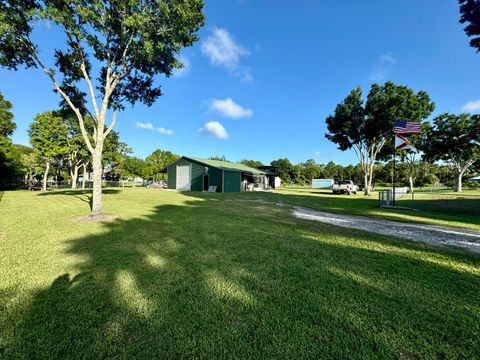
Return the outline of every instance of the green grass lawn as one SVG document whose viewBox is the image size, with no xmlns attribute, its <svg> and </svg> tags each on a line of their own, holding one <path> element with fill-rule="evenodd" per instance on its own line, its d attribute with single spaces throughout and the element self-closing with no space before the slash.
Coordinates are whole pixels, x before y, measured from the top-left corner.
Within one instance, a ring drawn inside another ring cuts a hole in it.
<svg viewBox="0 0 480 360">
<path fill-rule="evenodd" d="M 378 207 L 378 193 L 374 192 L 371 196 L 364 196 L 362 192 L 355 195 L 333 195 L 331 191 L 310 189 L 306 188 L 300 189 L 279 189 L 272 193 L 267 193 L 259 195 L 273 201 L 281 201 L 292 204 L 315 208 L 332 212 L 338 212 L 356 215 L 384 218 L 392 220 L 468 228 L 480 231 L 480 190 L 466 190 L 462 193 L 457 193 L 450 191 L 437 191 L 433 192 L 423 191 L 415 193 L 414 200 L 411 200 L 411 195 L 406 195 L 401 199 L 397 201 L 397 205 L 403 208 L 397 209 L 383 209 Z"/>
<path fill-rule="evenodd" d="M 475 359 L 480 357 L 480 256 L 297 219 L 284 207 L 275 207 L 256 199 L 281 199 L 318 207 L 326 196 L 283 193 L 273 194 L 244 193 L 240 194 L 178 193 L 173 191 L 140 188 L 105 191 L 105 213 L 118 215 L 118 220 L 110 223 L 80 223 L 72 218 L 89 213 L 89 194 L 81 191 L 62 191 L 46 193 L 5 192 L 0 203 L 0 359 L 92 358 L 137 359 L 177 358 L 311 359 Z M 334 211 L 336 196 L 327 205 Z"/>
</svg>

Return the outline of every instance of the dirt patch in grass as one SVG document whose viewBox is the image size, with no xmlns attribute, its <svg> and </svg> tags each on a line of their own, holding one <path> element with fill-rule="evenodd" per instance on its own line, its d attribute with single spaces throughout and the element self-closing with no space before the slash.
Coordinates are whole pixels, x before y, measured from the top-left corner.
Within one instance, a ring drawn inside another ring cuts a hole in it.
<svg viewBox="0 0 480 360">
<path fill-rule="evenodd" d="M 85 216 L 77 216 L 73 218 L 75 221 L 83 223 L 100 222 L 113 222 L 119 219 L 119 217 L 114 215 L 100 215 L 94 216 L 89 215 Z"/>
</svg>

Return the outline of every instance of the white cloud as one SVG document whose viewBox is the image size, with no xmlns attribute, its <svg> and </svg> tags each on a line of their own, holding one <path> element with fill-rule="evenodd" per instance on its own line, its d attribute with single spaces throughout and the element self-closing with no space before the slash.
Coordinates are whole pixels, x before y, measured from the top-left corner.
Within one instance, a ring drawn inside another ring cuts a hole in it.
<svg viewBox="0 0 480 360">
<path fill-rule="evenodd" d="M 146 123 L 142 122 L 137 122 L 136 125 L 137 128 L 144 129 L 153 130 L 154 128 L 154 127 L 151 123 L 147 122 Z"/>
<path fill-rule="evenodd" d="M 137 128 L 142 129 L 151 130 L 155 130 L 155 128 L 152 123 L 148 122 L 137 122 L 136 125 Z M 160 127 L 156 129 L 158 132 L 164 135 L 173 135 L 174 133 L 174 131 L 163 127 Z"/>
<path fill-rule="evenodd" d="M 248 108 L 244 108 L 240 105 L 234 102 L 231 98 L 228 98 L 223 100 L 219 99 L 213 99 L 210 104 L 209 110 L 216 112 L 224 117 L 236 119 L 244 118 L 248 118 L 253 115 L 253 111 Z"/>
<path fill-rule="evenodd" d="M 387 52 L 389 53 L 382 54 L 376 64 L 373 70 L 369 75 L 368 79 L 373 82 L 380 82 L 385 81 L 388 77 L 394 66 L 397 62 L 397 59 L 393 57 L 392 52 Z"/>
<path fill-rule="evenodd" d="M 163 127 L 159 127 L 158 129 L 157 127 L 157 131 L 164 135 L 173 135 L 174 133 L 174 131 L 169 129 L 167 129 Z"/>
<path fill-rule="evenodd" d="M 224 68 L 231 74 L 240 78 L 245 81 L 253 81 L 253 77 L 251 73 L 251 69 L 241 64 L 241 58 L 251 54 L 250 50 L 237 43 L 231 34 L 226 29 L 214 27 L 212 30 L 212 34 L 202 43 L 201 48 L 202 54 L 209 59 L 211 64 L 220 67 Z"/>
<path fill-rule="evenodd" d="M 474 113 L 479 113 L 480 111 L 480 100 L 475 100 L 477 101 L 473 101 L 467 102 L 464 106 L 463 104 L 462 110 L 463 112 Z"/>
<path fill-rule="evenodd" d="M 220 122 L 216 121 L 211 121 L 206 123 L 203 127 L 198 130 L 200 133 L 206 136 L 212 136 L 219 139 L 226 139 L 230 136 L 229 135 L 224 127 Z"/>
<path fill-rule="evenodd" d="M 181 68 L 177 68 L 173 70 L 173 76 L 176 77 L 184 77 L 188 75 L 190 71 L 191 67 L 191 64 L 190 59 L 184 56 L 180 56 L 178 60 L 183 64 L 183 67 Z"/>
<path fill-rule="evenodd" d="M 380 61 L 388 64 L 395 64 L 397 61 L 397 59 L 393 57 L 391 52 L 383 54 L 382 54 L 380 58 Z"/>
</svg>

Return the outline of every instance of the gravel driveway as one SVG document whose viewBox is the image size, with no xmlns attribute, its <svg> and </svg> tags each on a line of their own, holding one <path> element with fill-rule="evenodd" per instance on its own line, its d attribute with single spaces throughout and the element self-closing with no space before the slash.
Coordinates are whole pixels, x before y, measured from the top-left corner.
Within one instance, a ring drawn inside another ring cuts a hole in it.
<svg viewBox="0 0 480 360">
<path fill-rule="evenodd" d="M 409 240 L 418 241 L 441 246 L 453 246 L 460 247 L 475 252 L 480 253 L 480 231 L 471 230 L 453 227 L 417 224 L 406 223 L 376 218 L 371 218 L 360 216 L 337 214 L 299 207 L 293 207 L 293 215 L 297 218 L 322 222 L 342 227 L 359 229 L 385 235 L 408 239 Z"/>
</svg>

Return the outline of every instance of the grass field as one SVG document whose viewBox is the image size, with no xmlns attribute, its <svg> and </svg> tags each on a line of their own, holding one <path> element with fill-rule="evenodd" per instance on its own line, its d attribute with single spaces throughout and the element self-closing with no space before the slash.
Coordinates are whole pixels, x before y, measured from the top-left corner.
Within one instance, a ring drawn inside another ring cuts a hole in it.
<svg viewBox="0 0 480 360">
<path fill-rule="evenodd" d="M 293 218 L 285 207 L 277 207 L 257 200 L 279 200 L 337 211 L 348 206 L 352 212 L 374 211 L 368 200 L 291 192 L 226 194 L 186 193 L 140 188 L 104 191 L 105 213 L 118 215 L 118 221 L 107 223 L 84 223 L 73 220 L 76 216 L 89 214 L 89 193 L 80 191 L 61 191 L 45 193 L 5 192 L 0 203 L 0 359 L 94 358 L 131 359 L 178 358 L 311 359 L 474 359 L 480 357 L 480 256 L 452 250 L 433 248 L 425 245 Z M 416 216 L 422 221 L 460 222 L 459 213 L 438 212 L 433 204 Z M 473 212 L 467 226 L 479 225 Z M 412 215 L 399 213 L 400 219 Z"/>
<path fill-rule="evenodd" d="M 325 210 L 333 212 L 337 212 L 411 222 L 462 227 L 476 230 L 480 230 L 480 190 L 467 190 L 462 193 L 457 193 L 450 191 L 437 191 L 433 192 L 423 191 L 415 193 L 413 201 L 410 195 L 406 195 L 401 199 L 397 201 L 398 209 L 383 209 L 378 207 L 378 192 L 366 197 L 360 193 L 353 195 L 333 195 L 330 191 L 322 190 L 305 189 L 291 189 L 279 190 L 274 193 L 261 195 L 276 201 L 282 201 L 292 204 Z"/>
</svg>

